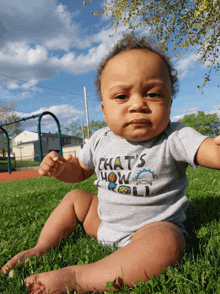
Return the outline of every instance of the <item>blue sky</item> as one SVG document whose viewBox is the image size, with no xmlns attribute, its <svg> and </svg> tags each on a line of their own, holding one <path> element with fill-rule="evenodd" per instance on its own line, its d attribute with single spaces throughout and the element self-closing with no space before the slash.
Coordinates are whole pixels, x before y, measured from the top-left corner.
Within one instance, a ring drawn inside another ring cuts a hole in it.
<svg viewBox="0 0 220 294">
<path fill-rule="evenodd" d="M 96 92 L 93 82 L 95 71 L 99 62 L 109 49 L 120 37 L 125 28 L 119 28 L 113 38 L 108 36 L 115 33 L 108 17 L 96 16 L 92 15 L 91 11 L 100 10 L 104 1 L 93 1 L 84 8 L 82 0 L 63 0 L 59 1 L 51 0 L 0 0 L 0 102 L 9 103 L 14 100 L 17 105 L 17 112 L 22 118 L 45 111 L 51 111 L 57 116 L 61 124 L 67 126 L 74 120 L 86 121 L 84 97 L 84 87 L 86 87 L 87 93 L 89 116 L 89 120 L 103 120 L 100 104 L 96 97 Z M 197 89 L 197 85 L 201 85 L 206 71 L 204 65 L 198 63 L 197 48 L 190 48 L 182 57 L 176 60 L 173 53 L 172 61 L 179 74 L 180 84 L 180 90 L 172 105 L 171 120 L 175 121 L 190 113 L 195 113 L 199 110 L 209 113 L 217 113 L 220 118 L 220 90 L 217 86 L 220 80 L 220 72 L 213 73 L 211 82 L 205 87 L 203 96 Z M 42 121 L 42 130 L 47 132 L 56 130 L 54 122 L 49 116 L 45 116 Z M 22 124 L 23 129 L 37 131 L 37 120 L 29 120 Z M 146 31 L 142 28 L 136 33 L 145 35 Z"/>
</svg>

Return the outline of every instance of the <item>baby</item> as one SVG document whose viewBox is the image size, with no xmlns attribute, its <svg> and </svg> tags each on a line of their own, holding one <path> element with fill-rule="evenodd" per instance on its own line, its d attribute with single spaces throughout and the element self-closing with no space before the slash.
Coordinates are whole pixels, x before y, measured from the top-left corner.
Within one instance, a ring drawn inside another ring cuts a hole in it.
<svg viewBox="0 0 220 294">
<path fill-rule="evenodd" d="M 115 289 L 120 288 L 125 283 L 131 288 L 138 280 L 149 281 L 153 275 L 159 275 L 168 267 L 180 262 L 184 252 L 186 231 L 182 223 L 185 219 L 185 212 L 189 203 L 188 197 L 183 192 L 187 185 L 186 170 L 188 164 L 195 168 L 198 165 L 220 170 L 220 136 L 214 139 L 205 137 L 194 130 L 179 123 L 170 123 L 170 110 L 177 86 L 176 74 L 168 58 L 158 49 L 153 48 L 145 38 L 138 38 L 131 34 L 127 34 L 116 44 L 99 66 L 96 82 L 100 95 L 103 114 L 108 126 L 96 132 L 81 150 L 78 158 L 74 158 L 70 155 L 63 157 L 53 151 L 45 157 L 40 166 L 39 175 L 53 177 L 62 181 L 72 183 L 83 181 L 95 173 L 97 177 L 98 195 L 82 190 L 75 190 L 68 193 L 51 215 L 44 226 L 35 247 L 18 254 L 4 265 L 0 271 L 4 274 L 18 262 L 22 264 L 29 256 L 40 255 L 59 245 L 60 239 L 65 239 L 73 233 L 79 221 L 83 224 L 86 233 L 97 238 L 100 243 L 121 247 L 118 250 L 96 263 L 72 266 L 49 272 L 32 275 L 26 279 L 27 293 L 66 293 L 66 285 L 71 293 L 75 291 L 82 293 L 96 291 L 102 292 L 106 290 L 106 282 L 116 280 Z"/>
</svg>

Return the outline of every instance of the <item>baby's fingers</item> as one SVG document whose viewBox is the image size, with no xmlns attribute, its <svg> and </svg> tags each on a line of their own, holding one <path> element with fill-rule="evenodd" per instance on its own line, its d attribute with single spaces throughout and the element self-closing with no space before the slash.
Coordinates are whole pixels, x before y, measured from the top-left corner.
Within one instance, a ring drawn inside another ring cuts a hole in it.
<svg viewBox="0 0 220 294">
<path fill-rule="evenodd" d="M 69 162 L 73 157 L 71 154 L 68 154 L 64 155 L 65 162 Z"/>
<path fill-rule="evenodd" d="M 56 170 L 58 164 L 56 162 L 56 166 L 54 162 L 50 162 L 46 161 L 48 162 L 42 162 L 38 171 L 38 174 L 41 176 L 50 176 L 50 175 L 54 169 L 55 172 L 55 168 Z"/>
<path fill-rule="evenodd" d="M 51 167 L 47 165 L 43 165 L 39 168 L 38 173 L 40 176 L 51 176 L 55 173 L 56 169 L 55 165 L 54 167 Z"/>
<path fill-rule="evenodd" d="M 53 176 L 59 168 L 61 166 L 64 164 L 65 159 L 54 151 L 53 151 L 49 153 L 43 160 L 38 171 L 39 175 L 42 176 Z"/>
</svg>

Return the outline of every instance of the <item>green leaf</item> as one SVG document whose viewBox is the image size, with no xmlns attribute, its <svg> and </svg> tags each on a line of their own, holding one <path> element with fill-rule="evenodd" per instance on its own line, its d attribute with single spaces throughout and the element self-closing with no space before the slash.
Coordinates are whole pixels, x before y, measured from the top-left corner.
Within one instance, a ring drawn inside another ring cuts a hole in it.
<svg viewBox="0 0 220 294">
<path fill-rule="evenodd" d="M 206 59 L 210 58 L 213 65 L 217 65 L 218 59 L 215 54 L 220 41 L 219 18 L 219 0 L 214 1 L 210 0 L 190 1 L 158 1 L 150 0 L 146 1 L 136 0 L 131 1 L 127 0 L 114 0 L 108 1 L 106 0 L 102 7 L 102 11 L 94 13 L 97 15 L 108 14 L 109 11 L 113 17 L 110 22 L 116 31 L 121 26 L 127 26 L 134 31 L 141 26 L 147 30 L 151 29 L 151 35 L 157 40 L 166 44 L 172 42 L 177 46 L 172 48 L 174 50 L 184 48 L 187 50 L 192 46 L 200 44 L 197 53 L 201 55 L 201 63 L 204 63 Z M 204 85 L 201 86 L 203 89 Z"/>
<path fill-rule="evenodd" d="M 77 265 L 83 265 L 85 263 L 81 260 L 80 259 L 77 263 Z"/>
<path fill-rule="evenodd" d="M 0 253 L 0 255 L 7 255 L 11 252 L 6 248 L 4 248 Z"/>
<path fill-rule="evenodd" d="M 113 285 L 112 282 L 108 281 L 106 283 L 106 289 L 112 289 L 110 288 L 114 286 Z"/>
<path fill-rule="evenodd" d="M 107 281 L 106 284 L 106 289 L 109 289 L 115 286 L 116 282 L 117 279 L 116 278 L 113 282 Z"/>
<path fill-rule="evenodd" d="M 217 115 L 216 113 L 212 114 L 204 115 L 206 114 L 202 111 L 198 111 L 198 113 L 196 116 L 195 114 L 185 115 L 183 119 L 179 120 L 186 126 L 191 127 L 193 128 L 202 134 L 211 137 L 215 137 L 220 134 L 220 120 Z"/>
</svg>

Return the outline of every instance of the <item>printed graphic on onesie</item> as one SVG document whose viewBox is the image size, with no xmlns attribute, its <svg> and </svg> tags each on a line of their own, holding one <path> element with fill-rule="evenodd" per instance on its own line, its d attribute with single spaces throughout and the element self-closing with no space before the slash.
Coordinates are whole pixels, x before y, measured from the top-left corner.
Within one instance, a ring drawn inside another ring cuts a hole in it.
<svg viewBox="0 0 220 294">
<path fill-rule="evenodd" d="M 130 156 L 126 156 L 122 157 L 118 156 L 114 158 L 105 158 L 101 157 L 99 160 L 99 165 L 98 167 L 100 174 L 99 180 L 95 184 L 101 187 L 103 185 L 99 182 L 108 182 L 108 190 L 118 193 L 126 195 L 139 196 L 144 196 L 142 197 L 150 196 L 150 186 L 153 186 L 154 182 L 158 178 L 154 171 L 147 167 L 144 157 L 147 155 L 145 154 L 140 155 Z"/>
</svg>

